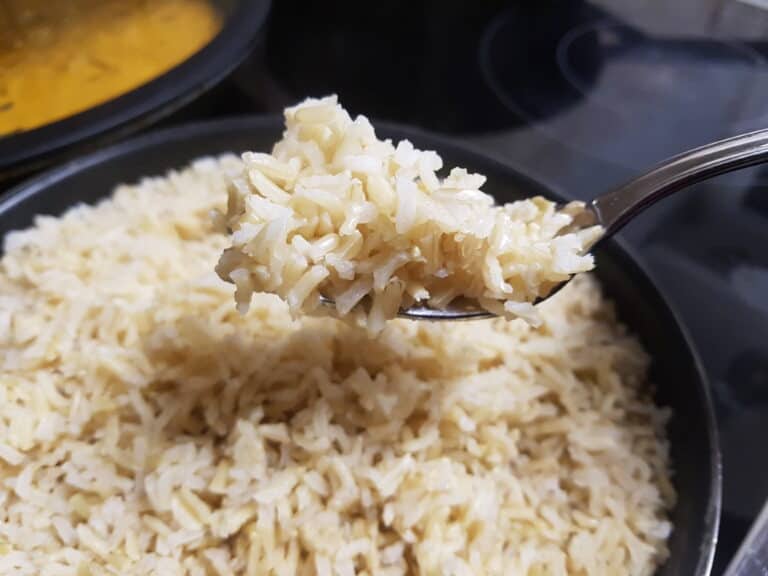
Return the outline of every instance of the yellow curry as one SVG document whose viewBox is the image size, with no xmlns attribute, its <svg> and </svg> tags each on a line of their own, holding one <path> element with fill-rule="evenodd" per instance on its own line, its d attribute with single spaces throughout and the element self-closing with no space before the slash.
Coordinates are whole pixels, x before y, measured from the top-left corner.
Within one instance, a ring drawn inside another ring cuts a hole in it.
<svg viewBox="0 0 768 576">
<path fill-rule="evenodd" d="M 156 77 L 193 54 L 211 40 L 221 27 L 221 18 L 208 0 L 0 0 L 0 136 L 37 127 L 82 111 L 120 95 Z"/>
</svg>

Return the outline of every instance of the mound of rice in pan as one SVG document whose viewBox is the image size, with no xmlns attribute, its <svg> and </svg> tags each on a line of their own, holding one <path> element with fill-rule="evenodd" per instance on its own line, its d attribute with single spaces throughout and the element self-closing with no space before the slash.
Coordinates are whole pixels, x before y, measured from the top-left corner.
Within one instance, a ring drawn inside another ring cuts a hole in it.
<svg viewBox="0 0 768 576">
<path fill-rule="evenodd" d="M 331 318 L 292 319 L 287 305 L 273 295 L 254 295 L 249 314 L 243 317 L 231 305 L 234 289 L 212 271 L 229 239 L 213 231 L 208 213 L 225 208 L 227 180 L 244 169 L 238 158 L 203 159 L 182 170 L 117 188 L 112 197 L 93 207 L 77 206 L 59 218 L 40 217 L 31 229 L 7 235 L 0 267 L 0 575 L 350 575 L 649 574 L 667 557 L 668 513 L 674 499 L 663 427 L 667 413 L 651 404 L 645 378 L 648 359 L 637 342 L 617 320 L 593 278 L 582 276 L 541 308 L 541 324 L 535 328 L 520 320 L 443 324 L 390 321 L 376 340 L 362 330 Z"/>
<path fill-rule="evenodd" d="M 523 317 L 534 324 L 540 320 L 532 303 L 571 275 L 593 269 L 593 258 L 585 251 L 603 231 L 599 226 L 570 230 L 575 215 L 584 209 L 577 201 L 559 211 L 554 203 L 539 197 L 498 206 L 481 190 L 485 177 L 454 167 L 444 179 L 435 175 L 444 165 L 437 152 L 416 150 L 406 139 L 396 145 L 378 139 L 369 121 L 362 115 L 353 120 L 332 96 L 321 100 L 311 99 L 285 111 L 286 131 L 271 153 L 245 153 L 243 170 L 229 186 L 229 204 L 224 220 L 232 234 L 231 245 L 219 260 L 219 276 L 236 284 L 238 306 L 246 311 L 253 292 L 274 292 L 287 302 L 295 314 L 322 312 L 321 296 L 335 303 L 333 313 L 365 325 L 375 334 L 403 307 L 422 302 L 434 308 L 444 307 L 457 297 L 476 299 L 483 308 L 508 318 Z"/>
</svg>

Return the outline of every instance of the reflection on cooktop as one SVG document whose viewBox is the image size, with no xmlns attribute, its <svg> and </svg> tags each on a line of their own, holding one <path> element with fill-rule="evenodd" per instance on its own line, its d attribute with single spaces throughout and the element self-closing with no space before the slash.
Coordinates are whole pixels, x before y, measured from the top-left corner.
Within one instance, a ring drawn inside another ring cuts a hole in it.
<svg viewBox="0 0 768 576">
<path fill-rule="evenodd" d="M 508 114 L 502 117 L 509 123 L 512 118 L 522 123 L 536 122 L 562 113 L 566 110 L 579 104 L 586 94 L 564 74 L 557 56 L 564 39 L 574 30 L 587 26 L 595 16 L 593 9 L 582 3 L 563 3 L 563 9 L 553 13 L 549 6 L 533 3 L 521 3 L 513 5 L 490 21 L 480 35 L 477 51 L 477 63 L 482 73 L 483 81 Z M 591 37 L 571 47 L 573 68 L 588 89 L 596 80 L 601 66 L 602 54 L 596 38 Z M 497 125 L 495 129 L 503 128 L 505 124 Z"/>
<path fill-rule="evenodd" d="M 577 25 L 563 34 L 551 55 L 551 61 L 556 62 L 559 78 L 551 84 L 559 86 L 557 102 L 546 92 L 517 86 L 510 80 L 516 73 L 499 53 L 487 59 L 499 63 L 485 69 L 485 78 L 500 101 L 509 109 L 535 123 L 536 129 L 577 150 L 605 161 L 639 169 L 698 144 L 747 130 L 752 126 L 768 121 L 768 60 L 748 44 L 732 40 L 709 40 L 652 38 L 609 18 L 602 19 Z M 510 35 L 501 25 L 494 46 Z M 491 54 L 503 49 L 490 47 Z"/>
</svg>

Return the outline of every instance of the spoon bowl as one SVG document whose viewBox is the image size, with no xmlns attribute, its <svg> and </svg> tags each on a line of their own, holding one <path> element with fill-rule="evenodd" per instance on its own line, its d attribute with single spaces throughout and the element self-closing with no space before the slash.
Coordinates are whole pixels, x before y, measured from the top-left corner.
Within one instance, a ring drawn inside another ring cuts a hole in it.
<svg viewBox="0 0 768 576">
<path fill-rule="evenodd" d="M 570 229 L 600 225 L 604 231 L 586 250 L 590 251 L 599 242 L 613 235 L 645 209 L 673 193 L 715 176 L 768 161 L 768 128 L 714 142 L 668 159 L 649 171 L 612 190 L 595 198 L 585 205 L 584 210 L 575 217 Z M 443 308 L 433 308 L 423 301 L 399 310 L 398 317 L 414 320 L 447 321 L 470 320 L 489 318 L 495 315 L 481 307 L 476 301 L 468 298 L 457 298 Z M 536 299 L 532 303 L 537 304 L 553 296 L 569 282 L 570 278 L 553 287 L 547 294 Z M 321 296 L 321 305 L 335 308 L 335 301 Z"/>
</svg>

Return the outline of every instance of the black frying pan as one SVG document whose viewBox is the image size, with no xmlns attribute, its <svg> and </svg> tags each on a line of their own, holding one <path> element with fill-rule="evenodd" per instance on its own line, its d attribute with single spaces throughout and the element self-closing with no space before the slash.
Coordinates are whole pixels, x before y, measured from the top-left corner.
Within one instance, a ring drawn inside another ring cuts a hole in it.
<svg viewBox="0 0 768 576">
<path fill-rule="evenodd" d="M 658 576 L 706 576 L 710 573 L 719 522 L 721 491 L 721 469 L 716 427 L 707 380 L 685 330 L 646 274 L 622 245 L 615 240 L 608 240 L 597 249 L 597 273 L 609 297 L 616 302 L 621 319 L 640 337 L 653 359 L 651 379 L 657 385 L 656 402 L 671 407 L 674 413 L 669 429 L 675 484 L 679 499 L 672 515 L 674 530 L 670 542 L 671 555 Z M 48 172 L 14 189 L 0 201 L 0 238 L 11 230 L 28 227 L 36 214 L 58 214 L 79 202 L 93 203 L 108 195 L 117 183 L 137 181 L 142 176 L 162 173 L 173 167 L 180 167 L 196 157 L 252 149 L 268 151 L 281 132 L 280 119 L 253 117 L 181 126 L 135 138 L 95 153 Z M 447 140 L 412 129 L 380 124 L 379 134 L 396 139 L 407 138 L 420 147 L 438 150 L 447 165 L 460 165 L 488 175 L 486 190 L 500 201 L 539 194 L 558 200 L 564 199 L 510 167 L 460 147 Z"/>
</svg>

